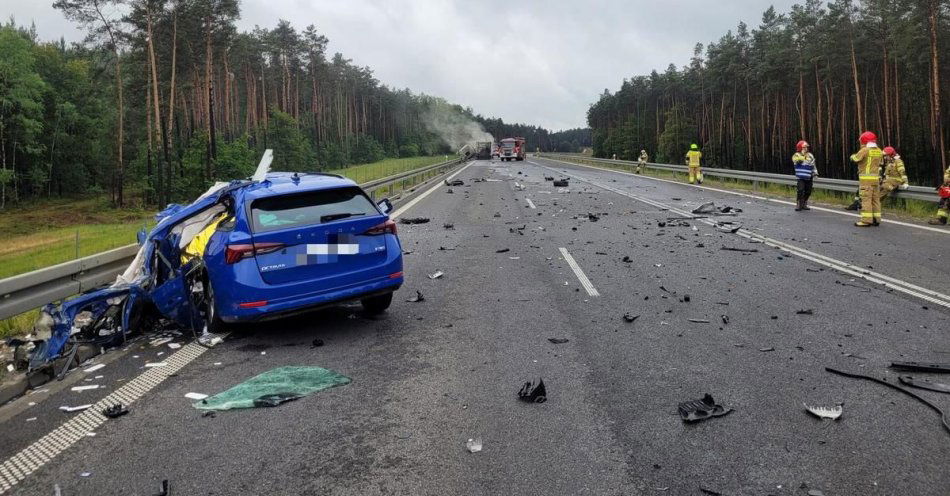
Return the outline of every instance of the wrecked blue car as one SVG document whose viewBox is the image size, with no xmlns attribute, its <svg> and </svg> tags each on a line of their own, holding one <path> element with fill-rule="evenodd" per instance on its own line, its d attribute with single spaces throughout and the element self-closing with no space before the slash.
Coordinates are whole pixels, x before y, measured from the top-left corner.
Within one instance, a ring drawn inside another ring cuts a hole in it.
<svg viewBox="0 0 950 496">
<path fill-rule="evenodd" d="M 269 149 L 252 179 L 217 184 L 188 206 L 172 205 L 156 215 L 157 225 L 147 234 L 139 232 L 140 249 L 130 266 L 110 286 L 83 294 L 64 302 L 45 306 L 34 328 L 34 340 L 28 354 L 28 370 L 36 369 L 86 343 L 103 346 L 120 344 L 131 331 L 153 328 L 161 322 L 203 334 L 221 332 L 228 324 L 274 319 L 348 301 L 360 301 L 367 313 L 381 313 L 390 306 L 393 292 L 403 284 L 402 253 L 394 222 L 387 215 L 393 206 L 386 198 L 376 204 L 355 182 L 337 175 L 313 173 L 268 173 L 272 155 Z"/>
</svg>

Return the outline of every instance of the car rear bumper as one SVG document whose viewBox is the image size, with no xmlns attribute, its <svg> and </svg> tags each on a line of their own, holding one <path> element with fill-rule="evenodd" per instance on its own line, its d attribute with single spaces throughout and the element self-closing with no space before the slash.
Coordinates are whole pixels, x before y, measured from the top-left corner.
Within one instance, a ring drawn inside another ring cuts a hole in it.
<svg viewBox="0 0 950 496">
<path fill-rule="evenodd" d="M 230 323 L 264 321 L 286 317 L 352 301 L 393 292 L 401 287 L 404 278 L 400 276 L 396 278 L 387 277 L 351 286 L 313 294 L 309 294 L 264 301 L 262 305 L 246 308 L 242 307 L 222 308 L 218 309 L 220 317 L 223 321 Z"/>
</svg>

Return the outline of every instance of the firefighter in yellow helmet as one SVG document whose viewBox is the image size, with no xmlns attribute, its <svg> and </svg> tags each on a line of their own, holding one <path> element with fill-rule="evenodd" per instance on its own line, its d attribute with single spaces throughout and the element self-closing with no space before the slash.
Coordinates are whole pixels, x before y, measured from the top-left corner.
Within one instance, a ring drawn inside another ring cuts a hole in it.
<svg viewBox="0 0 950 496">
<path fill-rule="evenodd" d="M 878 226 L 881 220 L 880 185 L 880 169 L 883 153 L 876 144 L 877 137 L 873 132 L 867 131 L 860 135 L 859 140 L 862 146 L 855 154 L 851 155 L 850 159 L 857 164 L 859 184 L 859 193 L 861 201 L 861 219 L 854 224 L 859 227 Z"/>
<path fill-rule="evenodd" d="M 641 173 L 642 168 L 645 166 L 649 159 L 647 152 L 643 148 L 640 153 L 636 170 L 637 174 Z"/>
<path fill-rule="evenodd" d="M 686 160 L 688 167 L 689 174 L 688 179 L 689 183 L 692 184 L 697 183 L 702 184 L 703 178 L 700 167 L 701 163 L 702 152 L 701 152 L 696 144 L 691 144 L 689 150 L 686 155 Z"/>
<path fill-rule="evenodd" d="M 905 190 L 909 187 L 909 185 L 904 164 L 901 158 L 893 147 L 887 146 L 883 150 L 884 171 L 881 186 L 881 200 L 885 198 L 896 189 Z"/>
<path fill-rule="evenodd" d="M 938 210 L 935 217 L 927 222 L 932 225 L 946 225 L 950 216 L 950 167 L 948 167 L 943 176 L 943 184 L 938 189 L 939 202 L 938 205 Z"/>
</svg>

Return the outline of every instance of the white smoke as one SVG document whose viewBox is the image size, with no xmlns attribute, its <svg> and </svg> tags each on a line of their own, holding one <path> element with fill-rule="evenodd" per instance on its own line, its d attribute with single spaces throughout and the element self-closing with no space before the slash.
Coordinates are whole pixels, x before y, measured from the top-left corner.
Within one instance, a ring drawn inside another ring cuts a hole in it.
<svg viewBox="0 0 950 496">
<path fill-rule="evenodd" d="M 453 150 L 460 150 L 467 145 L 472 146 L 477 142 L 495 142 L 494 137 L 485 131 L 481 124 L 465 115 L 456 108 L 444 102 L 433 101 L 423 116 L 423 121 L 427 129 L 438 136 Z"/>
</svg>

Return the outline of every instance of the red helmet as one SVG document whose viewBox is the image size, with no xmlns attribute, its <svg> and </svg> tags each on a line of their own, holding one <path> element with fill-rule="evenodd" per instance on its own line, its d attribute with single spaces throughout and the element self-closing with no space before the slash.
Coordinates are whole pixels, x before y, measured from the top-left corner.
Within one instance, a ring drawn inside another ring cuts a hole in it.
<svg viewBox="0 0 950 496">
<path fill-rule="evenodd" d="M 804 146 L 805 147 L 810 146 L 806 141 L 802 140 L 798 142 L 796 146 L 796 151 L 801 152 Z"/>
<path fill-rule="evenodd" d="M 865 145 L 870 142 L 877 142 L 877 137 L 875 133 L 869 131 L 865 131 L 865 132 L 861 134 L 859 140 L 862 145 Z"/>
<path fill-rule="evenodd" d="M 938 194 L 940 198 L 950 198 L 950 186 L 941 186 L 938 190 Z"/>
<path fill-rule="evenodd" d="M 882 150 L 883 154 L 888 156 L 892 156 L 896 155 L 896 151 L 893 147 L 889 146 L 887 146 Z"/>
</svg>

